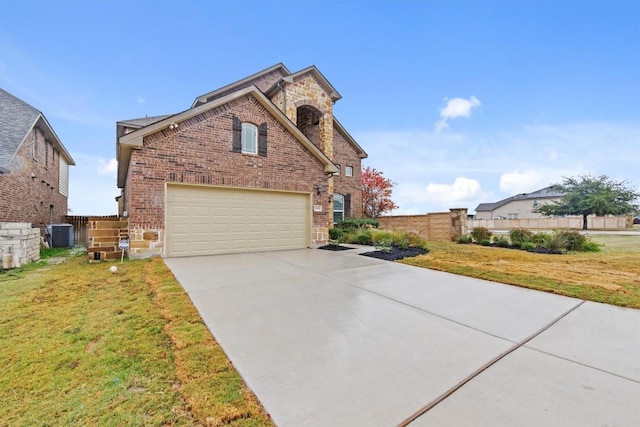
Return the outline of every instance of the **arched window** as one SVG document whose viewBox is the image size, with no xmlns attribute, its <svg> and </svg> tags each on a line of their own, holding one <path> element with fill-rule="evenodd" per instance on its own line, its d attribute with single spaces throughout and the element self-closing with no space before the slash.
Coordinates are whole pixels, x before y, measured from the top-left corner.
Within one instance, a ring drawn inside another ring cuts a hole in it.
<svg viewBox="0 0 640 427">
<path fill-rule="evenodd" d="M 242 149 L 242 153 L 257 154 L 257 148 L 258 130 L 256 125 L 249 123 L 242 123 L 241 137 Z"/>
<path fill-rule="evenodd" d="M 334 193 L 333 198 L 333 218 L 334 224 L 340 222 L 344 219 L 344 206 L 345 208 L 344 200 L 344 196 L 338 193 Z"/>
</svg>

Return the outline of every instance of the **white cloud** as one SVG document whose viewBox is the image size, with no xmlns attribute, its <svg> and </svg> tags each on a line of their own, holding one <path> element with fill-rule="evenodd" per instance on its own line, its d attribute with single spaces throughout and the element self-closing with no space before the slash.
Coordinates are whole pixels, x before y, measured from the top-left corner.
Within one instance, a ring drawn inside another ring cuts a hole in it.
<svg viewBox="0 0 640 427">
<path fill-rule="evenodd" d="M 110 175 L 115 176 L 117 171 L 117 166 L 118 164 L 116 158 L 112 158 L 108 160 L 102 159 L 98 159 L 98 165 L 97 172 L 102 175 Z"/>
<path fill-rule="evenodd" d="M 532 168 L 520 171 L 513 171 L 504 173 L 500 176 L 499 187 L 502 192 L 512 195 L 523 193 L 529 193 L 562 181 L 562 177 L 567 176 L 574 176 L 582 173 L 581 169 L 559 168 L 550 169 L 550 168 L 541 167 L 539 168 Z"/>
<path fill-rule="evenodd" d="M 482 191 L 480 183 L 475 179 L 471 179 L 463 177 L 459 177 L 451 184 L 428 183 L 426 190 L 428 198 L 437 200 L 451 207 L 455 207 L 459 204 L 465 204 L 469 201 L 477 198 L 482 195 Z"/>
<path fill-rule="evenodd" d="M 460 117 L 470 117 L 472 109 L 480 105 L 480 100 L 474 96 L 472 96 L 468 99 L 460 98 L 455 98 L 448 100 L 447 104 L 440 112 L 440 120 L 437 121 L 434 126 L 436 132 L 440 132 L 441 130 L 449 127 L 447 120 Z"/>
<path fill-rule="evenodd" d="M 466 207 L 471 211 L 480 203 L 497 201 L 518 193 L 534 191 L 554 183 L 562 181 L 562 177 L 590 173 L 595 175 L 606 174 L 613 178 L 630 180 L 633 187 L 640 185 L 640 150 L 630 149 L 640 144 L 640 125 L 625 123 L 562 123 L 549 125 L 524 125 L 511 128 L 463 134 L 452 132 L 437 134 L 429 130 L 369 132 L 353 134 L 369 155 L 364 164 L 378 169 L 398 184 L 393 190 L 392 198 L 400 207 L 396 214 L 413 214 L 442 211 L 455 207 Z M 479 182 L 481 189 L 480 196 L 468 198 L 466 202 L 449 194 L 464 194 L 465 189 L 472 194 L 473 187 L 465 187 L 464 181 L 455 181 L 461 177 Z M 432 183 L 431 190 L 427 191 L 428 183 Z"/>
<path fill-rule="evenodd" d="M 457 208 L 461 207 L 473 208 L 479 203 L 485 201 L 490 195 L 483 191 L 478 180 L 464 177 L 458 177 L 454 179 L 452 184 L 430 182 L 426 185 L 415 180 L 398 183 L 392 194 L 392 199 L 401 207 L 393 214 L 403 214 L 407 215 L 416 214 L 422 214 L 430 212 L 447 211 L 451 208 Z"/>
</svg>

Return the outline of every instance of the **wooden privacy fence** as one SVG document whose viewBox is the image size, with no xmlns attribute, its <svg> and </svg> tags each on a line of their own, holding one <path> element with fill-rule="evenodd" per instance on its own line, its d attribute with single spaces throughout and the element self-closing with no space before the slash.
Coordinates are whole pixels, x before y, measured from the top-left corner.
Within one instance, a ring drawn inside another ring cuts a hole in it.
<svg viewBox="0 0 640 427">
<path fill-rule="evenodd" d="M 109 219 L 118 218 L 118 215 L 111 215 L 109 216 L 67 216 L 63 217 L 64 222 L 72 225 L 74 233 L 74 244 L 88 246 L 88 227 L 90 218 Z"/>
</svg>

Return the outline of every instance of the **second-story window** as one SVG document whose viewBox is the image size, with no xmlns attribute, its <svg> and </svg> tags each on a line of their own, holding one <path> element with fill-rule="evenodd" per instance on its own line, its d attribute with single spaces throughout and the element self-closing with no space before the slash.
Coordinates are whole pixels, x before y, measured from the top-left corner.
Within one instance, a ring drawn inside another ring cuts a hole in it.
<svg viewBox="0 0 640 427">
<path fill-rule="evenodd" d="M 257 147 L 258 131 L 257 126 L 251 123 L 242 123 L 241 137 L 242 149 L 242 153 L 257 154 Z"/>
</svg>

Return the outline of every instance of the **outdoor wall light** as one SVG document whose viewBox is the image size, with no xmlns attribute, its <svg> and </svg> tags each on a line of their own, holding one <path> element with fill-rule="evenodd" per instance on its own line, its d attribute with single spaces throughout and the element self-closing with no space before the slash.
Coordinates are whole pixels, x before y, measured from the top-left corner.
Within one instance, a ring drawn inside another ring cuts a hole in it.
<svg viewBox="0 0 640 427">
<path fill-rule="evenodd" d="M 178 128 L 179 126 L 180 125 L 174 122 L 169 125 L 169 129 L 173 130 Z"/>
<path fill-rule="evenodd" d="M 317 184 L 315 187 L 316 193 L 318 195 L 320 195 L 322 191 L 322 186 L 321 184 Z"/>
</svg>

